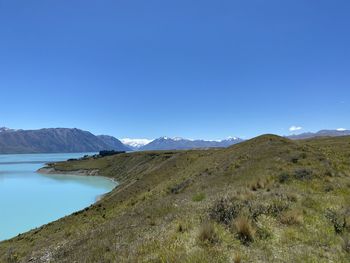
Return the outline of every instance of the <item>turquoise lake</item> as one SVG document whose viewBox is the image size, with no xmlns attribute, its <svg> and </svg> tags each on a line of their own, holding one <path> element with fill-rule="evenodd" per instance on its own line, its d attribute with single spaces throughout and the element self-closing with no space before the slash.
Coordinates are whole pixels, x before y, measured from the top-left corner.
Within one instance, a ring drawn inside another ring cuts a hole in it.
<svg viewBox="0 0 350 263">
<path fill-rule="evenodd" d="M 87 153 L 82 153 L 78 154 L 29 154 L 7 155 L 0 155 L 0 240 L 5 240 L 27 231 L 65 216 L 82 209 L 94 203 L 99 196 L 112 190 L 116 185 L 113 181 L 102 177 L 66 175 L 44 175 L 36 173 L 38 169 L 44 166 L 46 162 L 59 161 L 81 157 Z"/>
</svg>

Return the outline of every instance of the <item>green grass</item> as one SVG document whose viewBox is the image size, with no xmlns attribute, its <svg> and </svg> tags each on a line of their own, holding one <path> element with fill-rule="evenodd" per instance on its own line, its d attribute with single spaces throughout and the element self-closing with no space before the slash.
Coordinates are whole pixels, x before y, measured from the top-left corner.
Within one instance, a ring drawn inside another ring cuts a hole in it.
<svg viewBox="0 0 350 263">
<path fill-rule="evenodd" d="M 205 193 L 198 193 L 194 195 L 193 194 L 192 201 L 197 202 L 203 201 L 206 197 Z"/>
<path fill-rule="evenodd" d="M 350 138 L 346 137 L 293 141 L 273 135 L 265 135 L 225 149 L 181 151 L 135 152 L 93 160 L 57 163 L 53 166 L 60 171 L 99 170 L 99 174 L 119 181 L 120 185 L 97 203 L 88 208 L 7 241 L 0 243 L 0 262 L 43 262 L 47 261 L 58 262 L 233 262 L 239 257 L 242 262 L 347 262 L 349 257 L 349 229 L 344 221 L 349 220 L 350 186 Z"/>
</svg>

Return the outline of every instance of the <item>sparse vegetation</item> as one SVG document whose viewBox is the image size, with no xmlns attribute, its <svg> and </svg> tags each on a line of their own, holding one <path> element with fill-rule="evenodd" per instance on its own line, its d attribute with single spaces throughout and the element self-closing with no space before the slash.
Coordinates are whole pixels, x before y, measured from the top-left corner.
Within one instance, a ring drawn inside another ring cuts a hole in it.
<svg viewBox="0 0 350 263">
<path fill-rule="evenodd" d="M 57 171 L 99 171 L 100 175 L 110 177 L 120 182 L 119 186 L 97 203 L 83 210 L 7 241 L 0 242 L 0 262 L 189 262 L 348 262 L 349 257 L 350 149 L 350 137 L 328 138 L 294 141 L 271 135 L 265 135 L 225 149 L 181 151 L 123 153 L 112 156 L 52 164 Z"/>
</svg>

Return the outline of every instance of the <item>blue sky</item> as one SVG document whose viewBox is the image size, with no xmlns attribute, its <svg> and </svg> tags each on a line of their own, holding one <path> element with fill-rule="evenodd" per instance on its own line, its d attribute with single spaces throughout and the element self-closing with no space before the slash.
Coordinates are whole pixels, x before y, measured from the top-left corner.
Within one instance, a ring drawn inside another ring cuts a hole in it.
<svg viewBox="0 0 350 263">
<path fill-rule="evenodd" d="M 120 138 L 153 138 L 165 135 L 192 138 L 216 139 L 231 136 L 250 137 L 264 133 L 288 134 L 291 126 L 303 127 L 303 131 L 314 131 L 325 128 L 350 128 L 350 1 L 303 0 L 199 1 L 181 0 L 173 1 L 161 0 L 157 1 L 113 0 L 109 1 L 73 0 L 0 0 L 0 126 L 28 129 L 46 127 L 76 127 L 92 131 L 97 134 L 110 134 Z"/>
</svg>

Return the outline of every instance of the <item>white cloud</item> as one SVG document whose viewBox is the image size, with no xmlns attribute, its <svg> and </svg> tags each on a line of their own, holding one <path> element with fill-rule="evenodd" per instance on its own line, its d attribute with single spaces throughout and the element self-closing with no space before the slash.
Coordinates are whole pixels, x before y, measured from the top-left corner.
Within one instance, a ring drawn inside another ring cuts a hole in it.
<svg viewBox="0 0 350 263">
<path fill-rule="evenodd" d="M 134 147 L 138 147 L 137 148 L 145 145 L 153 141 L 154 140 L 144 139 L 137 139 L 127 138 L 123 138 L 125 139 L 121 139 L 122 143 L 123 143 L 130 146 Z"/>
<path fill-rule="evenodd" d="M 346 129 L 344 128 L 338 128 L 337 131 L 346 131 Z"/>
<path fill-rule="evenodd" d="M 299 126 L 294 126 L 294 125 L 290 127 L 289 130 L 291 132 L 302 130 L 303 128 Z"/>
</svg>

